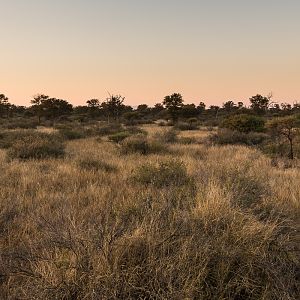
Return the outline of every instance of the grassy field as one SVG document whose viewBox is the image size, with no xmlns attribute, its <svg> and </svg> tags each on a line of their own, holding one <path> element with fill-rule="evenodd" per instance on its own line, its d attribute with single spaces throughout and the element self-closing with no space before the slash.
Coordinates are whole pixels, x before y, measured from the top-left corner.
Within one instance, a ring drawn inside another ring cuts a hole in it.
<svg viewBox="0 0 300 300">
<path fill-rule="evenodd" d="M 211 146 L 203 141 L 210 132 L 205 130 L 180 132 L 179 140 L 165 145 L 160 151 L 144 155 L 137 153 L 123 154 L 121 144 L 112 143 L 105 137 L 92 137 L 67 141 L 64 157 L 27 160 L 9 159 L 7 154 L 10 149 L 2 149 L 0 153 L 0 299 L 288 299 L 297 299 L 299 291 L 299 233 L 300 169 L 296 162 L 289 169 L 279 164 L 274 165 L 271 159 L 254 149 L 242 146 Z M 166 129 L 155 125 L 146 127 L 150 140 Z"/>
</svg>

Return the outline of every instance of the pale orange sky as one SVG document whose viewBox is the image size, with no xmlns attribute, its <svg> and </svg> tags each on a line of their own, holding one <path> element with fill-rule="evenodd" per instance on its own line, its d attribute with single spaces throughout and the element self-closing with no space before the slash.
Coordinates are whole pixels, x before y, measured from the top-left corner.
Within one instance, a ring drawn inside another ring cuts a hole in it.
<svg viewBox="0 0 300 300">
<path fill-rule="evenodd" d="M 132 105 L 143 103 L 151 105 L 162 101 L 164 96 L 174 92 L 181 92 L 187 103 L 204 101 L 207 105 L 220 104 L 228 100 L 247 102 L 248 98 L 258 93 L 266 95 L 273 91 L 275 101 L 292 103 L 300 99 L 300 20 L 298 16 L 300 9 L 300 1 L 291 0 L 283 1 L 272 0 L 258 1 L 199 1 L 193 0 L 181 1 L 173 0 L 157 1 L 130 0 L 126 1 L 66 0 L 30 0 L 26 1 L 18 0 L 6 1 L 0 0 L 1 17 L 0 22 L 0 31 L 2 43 L 0 61 L 0 93 L 6 94 L 14 104 L 28 105 L 33 94 L 40 93 L 67 100 L 76 105 L 84 104 L 90 98 L 106 99 L 108 92 L 121 94 L 126 97 L 126 103 Z"/>
</svg>

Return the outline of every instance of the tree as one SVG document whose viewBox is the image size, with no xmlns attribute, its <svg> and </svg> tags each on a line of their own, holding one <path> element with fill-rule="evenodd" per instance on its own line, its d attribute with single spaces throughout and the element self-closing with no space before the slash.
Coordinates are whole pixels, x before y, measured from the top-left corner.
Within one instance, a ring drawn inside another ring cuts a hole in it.
<svg viewBox="0 0 300 300">
<path fill-rule="evenodd" d="M 278 103 L 274 102 L 272 102 L 269 107 L 270 112 L 273 113 L 277 114 L 281 111 L 280 106 Z"/>
<path fill-rule="evenodd" d="M 183 104 L 183 100 L 182 95 L 178 93 L 175 93 L 171 95 L 165 97 L 163 101 L 163 104 L 167 110 L 169 114 L 174 122 L 177 121 L 179 113 L 182 108 Z"/>
<path fill-rule="evenodd" d="M 242 109 L 244 107 L 244 103 L 240 101 L 237 103 L 238 109 Z"/>
<path fill-rule="evenodd" d="M 9 116 L 9 110 L 11 106 L 11 105 L 8 101 L 8 96 L 7 98 L 4 94 L 0 94 L 0 114 L 1 118 L 5 113 L 8 118 Z"/>
<path fill-rule="evenodd" d="M 97 115 L 96 114 L 98 110 L 99 112 L 100 103 L 98 99 L 89 99 L 91 100 L 87 100 L 86 102 L 89 109 L 90 114 L 93 116 Z"/>
<path fill-rule="evenodd" d="M 110 121 L 110 117 L 113 117 L 115 121 L 116 120 L 119 120 L 122 110 L 124 110 L 126 106 L 123 103 L 125 99 L 125 97 L 123 97 L 120 95 L 110 95 L 110 97 L 106 99 L 106 101 L 101 104 L 101 106 L 103 110 L 106 114 L 108 119 L 108 123 Z"/>
<path fill-rule="evenodd" d="M 292 105 L 288 103 L 281 103 L 281 108 L 284 115 L 287 115 L 292 113 Z"/>
<path fill-rule="evenodd" d="M 197 105 L 197 109 L 199 113 L 200 114 L 204 113 L 206 108 L 206 104 L 204 102 L 200 102 L 198 106 Z"/>
<path fill-rule="evenodd" d="M 137 107 L 136 111 L 143 116 L 146 116 L 147 114 L 150 110 L 147 104 L 141 104 Z"/>
<path fill-rule="evenodd" d="M 300 112 L 300 103 L 297 103 L 297 102 L 293 104 L 293 109 L 292 107 L 293 112 L 297 112 L 295 113 Z"/>
<path fill-rule="evenodd" d="M 31 101 L 30 101 L 32 105 L 31 108 L 33 112 L 37 115 L 38 119 L 38 123 L 40 124 L 41 122 L 41 118 L 43 110 L 42 105 L 43 107 L 43 102 L 48 99 L 49 99 L 49 96 L 42 94 L 38 94 L 36 95 L 35 95 Z"/>
<path fill-rule="evenodd" d="M 181 111 L 180 110 L 180 115 L 185 118 L 189 118 L 196 117 L 199 113 L 195 105 L 196 104 L 185 104 L 187 105 L 183 105 Z"/>
<path fill-rule="evenodd" d="M 131 125 L 135 125 L 138 121 L 139 120 L 140 120 L 142 116 L 139 112 L 135 111 L 131 112 L 127 112 L 123 114 L 123 118 L 125 119 L 127 124 Z"/>
<path fill-rule="evenodd" d="M 264 126 L 265 122 L 264 121 L 261 117 L 254 116 L 252 115 L 240 114 L 238 115 L 234 115 L 229 117 L 225 119 L 221 125 L 222 127 L 241 132 L 246 133 L 248 133 L 252 131 L 255 132 L 260 132 L 264 130 Z"/>
<path fill-rule="evenodd" d="M 219 110 L 220 110 L 220 107 L 218 106 L 212 105 L 209 107 L 209 111 L 213 113 L 211 114 L 213 114 L 215 118 L 217 118 Z"/>
<path fill-rule="evenodd" d="M 73 106 L 65 100 L 54 98 L 48 98 L 43 100 L 42 99 L 41 107 L 42 111 L 42 115 L 48 118 L 54 119 L 60 116 L 70 114 L 73 110 Z"/>
<path fill-rule="evenodd" d="M 295 138 L 299 135 L 300 131 L 299 129 L 300 125 L 300 120 L 294 116 L 285 116 L 287 117 L 276 118 L 268 122 L 267 126 L 271 132 L 272 133 L 277 136 L 281 136 L 285 138 L 289 143 L 289 153 L 288 157 L 291 159 L 294 159 L 294 142 Z"/>
<path fill-rule="evenodd" d="M 228 101 L 224 103 L 223 104 L 223 108 L 226 112 L 230 113 L 232 111 L 236 108 L 235 103 L 232 101 Z"/>
<path fill-rule="evenodd" d="M 164 108 L 162 104 L 161 103 L 157 103 L 154 105 L 155 106 L 151 108 L 151 111 L 152 115 L 157 115 L 163 111 L 164 111 Z"/>
<path fill-rule="evenodd" d="M 261 95 L 257 94 L 257 95 L 252 97 L 249 99 L 251 103 L 251 107 L 253 110 L 255 112 L 259 114 L 264 114 L 267 110 L 269 106 L 272 95 L 265 97 Z"/>
<path fill-rule="evenodd" d="M 100 103 L 98 99 L 91 99 L 86 101 L 88 107 L 93 108 L 98 108 L 100 105 Z"/>
</svg>

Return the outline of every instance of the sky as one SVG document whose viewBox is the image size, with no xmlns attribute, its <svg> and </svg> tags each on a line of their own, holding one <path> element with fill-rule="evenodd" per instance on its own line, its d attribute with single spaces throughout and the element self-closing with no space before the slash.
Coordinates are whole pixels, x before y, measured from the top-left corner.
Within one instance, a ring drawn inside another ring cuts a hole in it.
<svg viewBox="0 0 300 300">
<path fill-rule="evenodd" d="M 126 104 L 133 105 L 144 103 L 151 105 L 162 101 L 165 96 L 175 92 L 181 93 L 186 103 L 198 103 L 202 101 L 208 105 L 215 104 L 219 105 L 228 100 L 247 102 L 250 97 L 258 93 L 266 95 L 272 92 L 274 101 L 292 103 L 300 100 L 300 0 L 294 0 L 137 0 L 0 0 L 0 36 L 1 40 L 0 61 L 0 92 L 8 96 L 11 102 L 20 105 L 29 105 L 33 95 L 40 93 L 66 100 L 75 105 L 83 105 L 88 99 L 97 98 L 103 101 L 108 97 L 108 93 L 120 94 L 126 97 Z"/>
</svg>

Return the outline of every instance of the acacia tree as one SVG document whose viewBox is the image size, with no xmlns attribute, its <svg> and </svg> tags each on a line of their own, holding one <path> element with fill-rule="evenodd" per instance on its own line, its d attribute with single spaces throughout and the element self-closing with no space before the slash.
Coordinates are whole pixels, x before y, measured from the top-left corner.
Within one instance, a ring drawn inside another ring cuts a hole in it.
<svg viewBox="0 0 300 300">
<path fill-rule="evenodd" d="M 236 107 L 235 103 L 232 101 L 228 101 L 224 103 L 223 104 L 223 109 L 228 113 L 232 112 Z"/>
<path fill-rule="evenodd" d="M 215 105 L 211 105 L 209 108 L 209 111 L 213 114 L 215 118 L 217 118 L 219 110 L 220 110 L 220 107 Z"/>
<path fill-rule="evenodd" d="M 175 93 L 171 95 L 165 97 L 163 101 L 163 104 L 167 110 L 171 117 L 174 122 L 177 121 L 179 113 L 183 106 L 183 100 L 182 95 L 178 93 Z"/>
<path fill-rule="evenodd" d="M 54 98 L 48 98 L 42 102 L 42 109 L 45 116 L 49 118 L 54 119 L 60 116 L 70 114 L 73 110 L 73 106 L 65 100 Z"/>
<path fill-rule="evenodd" d="M 257 94 L 257 95 L 250 98 L 251 106 L 250 106 L 253 110 L 255 112 L 259 114 L 264 114 L 268 109 L 272 96 L 271 94 L 267 97 Z"/>
<path fill-rule="evenodd" d="M 39 94 L 35 95 L 31 101 L 30 101 L 32 105 L 31 108 L 34 113 L 36 113 L 36 114 L 38 118 L 38 122 L 40 125 L 41 121 L 41 117 L 43 112 L 43 102 L 50 98 L 49 97 L 49 96 L 42 94 Z"/>
<path fill-rule="evenodd" d="M 107 116 L 108 124 L 110 121 L 110 117 L 114 118 L 113 119 L 118 121 L 122 111 L 125 107 L 125 106 L 123 103 L 125 99 L 125 97 L 123 97 L 120 95 L 109 95 L 111 96 L 107 98 L 106 101 L 101 104 L 101 107 Z"/>
<path fill-rule="evenodd" d="M 5 113 L 8 118 L 9 116 L 9 110 L 11 106 L 11 105 L 8 101 L 8 96 L 7 98 L 4 94 L 0 94 L 0 114 L 1 118 Z"/>
<path fill-rule="evenodd" d="M 100 103 L 98 99 L 91 99 L 86 101 L 87 105 L 92 116 L 95 116 L 100 107 Z"/>
<path fill-rule="evenodd" d="M 206 108 L 206 104 L 204 102 L 200 102 L 198 106 L 197 105 L 197 109 L 199 113 L 199 114 L 203 114 L 205 112 Z"/>
<path fill-rule="evenodd" d="M 294 143 L 295 139 L 300 133 L 300 120 L 294 116 L 288 116 L 286 117 L 276 118 L 270 121 L 267 125 L 272 134 L 283 137 L 288 141 L 289 145 L 289 153 L 288 157 L 291 159 L 294 159 Z"/>
<path fill-rule="evenodd" d="M 37 114 L 40 124 L 41 118 L 42 117 L 44 117 L 53 119 L 62 115 L 65 115 L 71 113 L 73 109 L 72 105 L 65 100 L 54 98 L 50 98 L 49 96 L 41 94 L 37 94 L 31 102 L 33 104 L 31 108 Z"/>
</svg>

